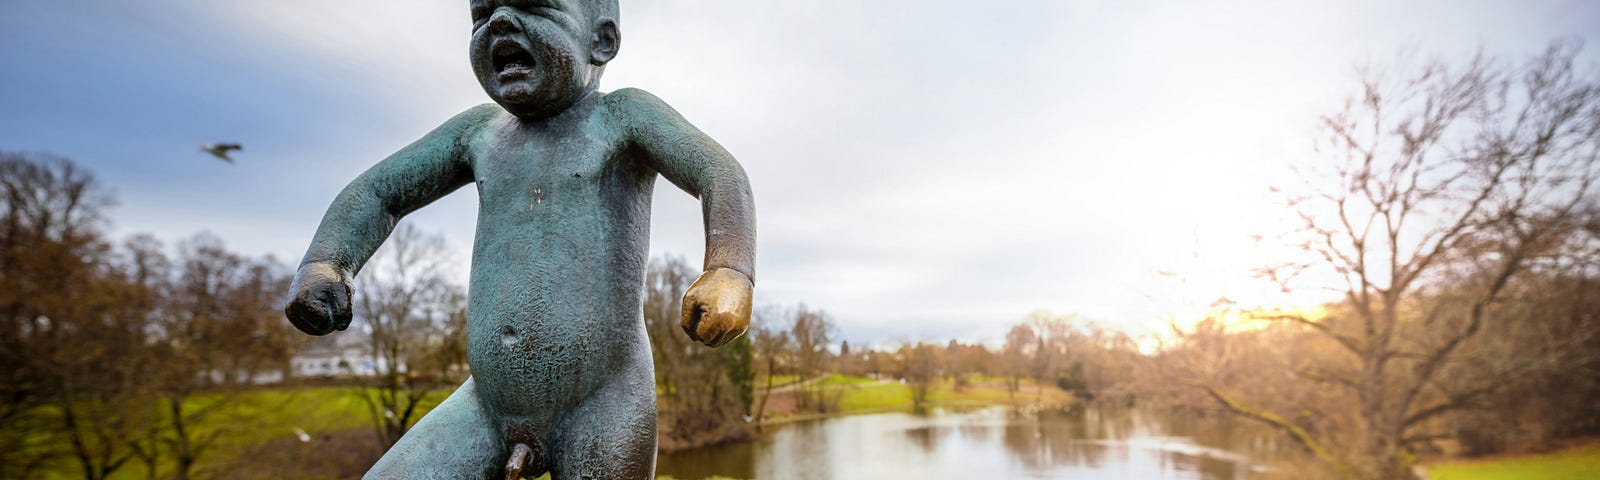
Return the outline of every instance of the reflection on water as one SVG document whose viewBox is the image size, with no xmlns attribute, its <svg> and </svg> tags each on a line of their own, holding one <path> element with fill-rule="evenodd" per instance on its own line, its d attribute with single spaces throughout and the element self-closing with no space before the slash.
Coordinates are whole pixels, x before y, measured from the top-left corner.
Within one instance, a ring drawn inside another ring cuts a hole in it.
<svg viewBox="0 0 1600 480">
<path fill-rule="evenodd" d="M 778 428 L 754 442 L 723 445 L 663 455 L 659 459 L 658 474 L 689 480 L 714 475 L 764 479 L 901 478 L 935 479 L 1016 478 L 1091 478 L 1244 480 L 1262 468 L 1251 461 L 1270 454 L 1278 447 L 1272 438 L 1239 431 L 1232 422 L 1129 408 L 1091 407 L 1062 413 L 1022 414 L 1000 407 L 964 412 L 936 412 L 930 415 L 880 414 L 800 422 Z"/>
</svg>

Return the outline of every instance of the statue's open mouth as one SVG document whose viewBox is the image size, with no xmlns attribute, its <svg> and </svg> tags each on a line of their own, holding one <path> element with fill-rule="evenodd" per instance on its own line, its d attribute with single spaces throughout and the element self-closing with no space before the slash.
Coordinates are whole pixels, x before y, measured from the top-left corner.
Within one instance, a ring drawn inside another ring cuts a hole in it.
<svg viewBox="0 0 1600 480">
<path fill-rule="evenodd" d="M 491 58 L 494 71 L 498 72 L 498 78 L 503 81 L 529 77 L 533 73 L 536 62 L 533 55 L 517 41 L 507 38 L 502 38 L 494 43 L 491 47 Z"/>
</svg>

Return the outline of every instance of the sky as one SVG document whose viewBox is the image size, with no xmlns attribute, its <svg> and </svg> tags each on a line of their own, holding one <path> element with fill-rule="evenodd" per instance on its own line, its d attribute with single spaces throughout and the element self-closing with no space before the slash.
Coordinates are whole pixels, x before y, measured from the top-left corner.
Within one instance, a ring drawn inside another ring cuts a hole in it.
<svg viewBox="0 0 1600 480">
<path fill-rule="evenodd" d="M 1463 59 L 1480 52 L 1514 61 L 1539 52 L 1557 37 L 1585 40 L 1582 60 L 1593 66 L 1600 55 L 1600 1 L 1261 2 L 841 0 L 794 2 L 622 0 L 620 54 L 607 68 L 601 89 L 640 87 L 665 100 L 739 159 L 750 176 L 758 213 L 757 305 L 807 304 L 831 314 L 841 339 L 867 343 L 958 338 L 994 342 L 1032 311 L 1047 310 L 1138 335 L 1195 319 L 1219 296 L 1247 305 L 1306 305 L 1319 300 L 1311 292 L 1284 293 L 1249 274 L 1281 250 L 1255 239 L 1290 227 L 1271 186 L 1291 180 L 1289 167 L 1318 161 L 1312 149 L 1318 115 L 1337 111 L 1358 85 L 1358 67 L 1411 58 Z M 207 231 L 237 251 L 297 263 L 331 198 L 361 171 L 465 109 L 489 101 L 471 74 L 466 54 L 470 22 L 466 3 L 435 0 L 153 0 L 149 1 L 5 0 L 0 13 L 0 149 L 57 153 L 90 168 L 120 201 L 110 213 L 115 236 L 146 232 L 171 243 Z M 699 207 L 691 196 L 658 181 L 653 210 L 652 255 L 680 255 L 697 265 L 704 248 Z M 475 221 L 476 191 L 467 187 L 404 220 L 446 239 L 460 259 L 463 285 Z M 233 166 L 205 156 L 196 145 L 225 140 L 244 144 Z"/>
</svg>

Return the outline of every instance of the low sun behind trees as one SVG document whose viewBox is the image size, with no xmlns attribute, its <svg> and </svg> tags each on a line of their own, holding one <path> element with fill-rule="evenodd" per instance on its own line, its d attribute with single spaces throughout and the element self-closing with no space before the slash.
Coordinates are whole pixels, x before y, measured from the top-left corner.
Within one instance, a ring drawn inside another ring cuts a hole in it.
<svg viewBox="0 0 1600 480">
<path fill-rule="evenodd" d="M 1250 316 L 1287 323 L 1257 332 L 1227 332 L 1220 323 L 1203 323 L 1162 356 L 1162 371 L 1214 399 L 1214 404 L 1282 430 L 1341 473 L 1374 480 L 1410 478 L 1417 455 L 1428 451 L 1435 440 L 1454 437 L 1470 452 L 1497 451 L 1512 439 L 1542 441 L 1556 436 L 1595 433 L 1597 299 L 1597 180 L 1600 176 L 1600 86 L 1593 66 L 1573 65 L 1579 46 L 1557 41 L 1543 54 L 1516 65 L 1481 56 L 1462 66 L 1428 62 L 1419 68 L 1367 72 L 1344 110 L 1321 119 L 1326 140 L 1318 145 L 1319 163 L 1306 170 L 1306 188 L 1284 190 L 1303 225 L 1290 236 L 1309 260 L 1273 266 L 1261 271 L 1287 288 L 1322 288 L 1309 279 L 1331 276 L 1343 298 L 1318 316 L 1292 312 L 1248 312 Z"/>
</svg>

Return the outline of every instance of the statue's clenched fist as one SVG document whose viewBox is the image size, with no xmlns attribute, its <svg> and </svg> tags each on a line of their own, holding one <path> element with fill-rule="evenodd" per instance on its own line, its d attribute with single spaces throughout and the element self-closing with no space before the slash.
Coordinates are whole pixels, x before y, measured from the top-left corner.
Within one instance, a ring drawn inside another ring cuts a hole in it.
<svg viewBox="0 0 1600 480">
<path fill-rule="evenodd" d="M 344 331 L 351 323 L 351 287 L 347 277 L 331 264 L 314 262 L 303 265 L 296 274 L 290 289 L 292 298 L 285 307 L 285 313 L 291 323 L 303 332 L 313 335 L 324 335 L 336 330 Z"/>
<path fill-rule="evenodd" d="M 706 272 L 688 288 L 684 296 L 681 326 L 690 338 L 712 347 L 719 347 L 739 337 L 748 329 L 752 308 L 752 282 L 744 273 L 728 268 L 716 268 Z"/>
</svg>

